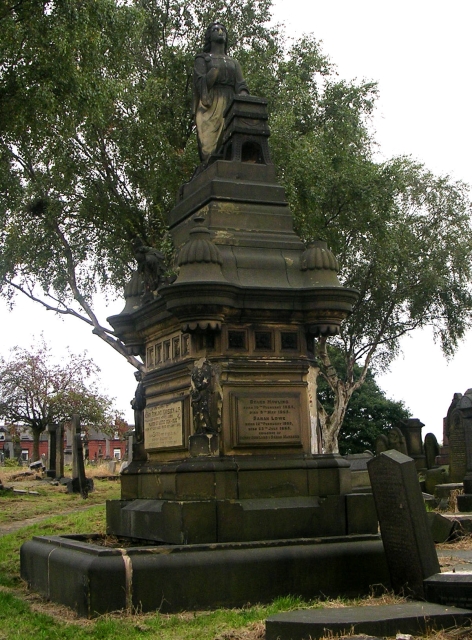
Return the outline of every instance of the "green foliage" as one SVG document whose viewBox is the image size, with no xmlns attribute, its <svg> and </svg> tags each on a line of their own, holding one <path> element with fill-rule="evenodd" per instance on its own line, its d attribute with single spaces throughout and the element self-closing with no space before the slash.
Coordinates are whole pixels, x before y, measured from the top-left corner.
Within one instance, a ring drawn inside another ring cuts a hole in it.
<svg viewBox="0 0 472 640">
<path fill-rule="evenodd" d="M 9 468 L 18 467 L 18 469 L 19 469 L 17 460 L 15 459 L 5 458 L 3 463 L 5 467 Z"/>
<path fill-rule="evenodd" d="M 30 291 L 39 284 L 43 292 L 61 301 L 64 310 L 73 296 L 72 274 L 84 298 L 89 301 L 95 289 L 121 287 L 128 276 L 131 257 L 130 240 L 137 235 L 153 246 L 166 245 L 167 212 L 173 206 L 178 187 L 190 177 L 198 161 L 191 111 L 193 56 L 202 46 L 204 28 L 217 16 L 228 23 L 230 38 L 243 49 L 250 50 L 254 44 L 265 50 L 271 33 L 263 26 L 269 16 L 269 0 L 236 0 L 229 5 L 222 0 L 212 2 L 144 0 L 130 4 L 99 0 L 92 3 L 24 1 L 7 10 L 0 21 L 0 54 L 4 63 L 0 71 L 0 122 L 1 250 L 0 275 Z"/>
<path fill-rule="evenodd" d="M 394 401 L 387 398 L 385 394 L 379 387 L 371 370 L 369 368 L 364 382 L 360 388 L 353 393 L 349 402 L 339 436 L 339 450 L 342 455 L 348 454 L 361 453 L 367 450 L 375 451 L 375 441 L 378 435 L 384 432 L 399 421 L 409 418 L 411 414 L 402 401 Z M 319 378 L 318 397 L 324 408 L 329 413 L 333 412 L 334 405 L 334 394 L 324 379 Z M 331 361 L 339 376 L 346 377 L 346 368 L 343 353 L 338 349 L 330 348 L 329 352 Z M 362 369 L 356 364 L 353 371 L 356 378 L 360 377 Z"/>
<path fill-rule="evenodd" d="M 319 408 L 328 449 L 336 449 L 336 441 L 351 395 L 363 382 L 368 370 L 385 370 L 398 353 L 401 335 L 420 327 L 432 326 L 447 356 L 453 353 L 470 324 L 472 263 L 471 205 L 467 185 L 434 175 L 422 165 L 405 156 L 379 162 L 370 121 L 378 94 L 375 82 L 346 82 L 338 77 L 335 68 L 312 35 L 289 41 L 280 30 L 268 26 L 272 0 L 137 0 L 131 3 L 103 0 L 89 2 L 25 0 L 7 5 L 0 14 L 0 278 L 2 294 L 10 299 L 17 290 L 60 312 L 84 319 L 99 335 L 137 367 L 142 366 L 111 333 L 102 327 L 91 306 L 93 292 L 114 292 L 128 279 L 132 262 L 131 239 L 138 235 L 149 245 L 161 248 L 172 262 L 172 249 L 167 230 L 167 213 L 173 205 L 178 186 L 190 178 L 198 160 L 191 110 L 193 56 L 201 49 L 205 27 L 216 18 L 227 24 L 232 55 L 239 59 L 252 93 L 270 98 L 272 154 L 303 240 L 324 239 L 340 261 L 342 282 L 360 291 L 359 300 L 335 344 L 344 354 L 344 377 L 334 376 L 328 356 L 320 358 L 321 372 L 335 396 L 332 414 Z"/>
</svg>

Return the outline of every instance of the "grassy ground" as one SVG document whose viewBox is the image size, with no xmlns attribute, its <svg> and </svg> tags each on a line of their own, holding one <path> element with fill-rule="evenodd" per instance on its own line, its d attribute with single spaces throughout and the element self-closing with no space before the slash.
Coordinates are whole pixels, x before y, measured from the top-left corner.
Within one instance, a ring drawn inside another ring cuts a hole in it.
<svg viewBox="0 0 472 640">
<path fill-rule="evenodd" d="M 99 478 L 107 471 L 93 470 L 96 489 L 86 501 L 78 495 L 67 495 L 64 487 L 52 487 L 33 479 L 10 480 L 17 470 L 8 469 L 8 473 L 0 473 L 0 477 L 5 484 L 38 491 L 40 496 L 27 495 L 13 496 L 4 493 L 0 498 L 1 519 L 5 523 L 14 518 L 17 522 L 35 516 L 43 518 L 38 522 L 26 525 L 17 530 L 0 537 L 0 640 L 19 639 L 54 640 L 132 640 L 139 638 L 170 640 L 264 640 L 264 620 L 272 614 L 297 608 L 338 607 L 356 604 L 360 606 L 400 602 L 400 598 L 390 595 L 353 601 L 340 599 L 321 602 L 317 601 L 305 602 L 295 598 L 282 598 L 267 606 L 253 606 L 236 610 L 220 610 L 212 612 L 188 612 L 176 615 L 154 613 L 124 612 L 105 616 L 91 621 L 78 618 L 70 609 L 49 602 L 29 591 L 19 577 L 19 550 L 22 543 L 36 535 L 75 533 L 105 533 L 105 508 L 103 504 L 106 499 L 119 497 L 119 483 Z M 429 640 L 455 640 L 472 638 L 471 631 L 455 630 L 447 633 L 429 635 Z M 0 523 L 0 533 L 8 525 Z M 44 514 L 52 515 L 45 520 Z M 84 506 L 91 507 L 83 511 Z"/>
<path fill-rule="evenodd" d="M 85 501 L 78 494 L 67 494 L 65 486 L 61 485 L 55 486 L 44 480 L 37 480 L 37 473 L 30 473 L 26 467 L 5 468 L 0 471 L 0 480 L 4 486 L 35 493 L 19 494 L 7 491 L 1 493 L 0 527 L 4 524 L 20 521 L 47 514 L 61 512 L 80 507 L 96 504 L 103 504 L 108 499 L 117 499 L 120 495 L 120 484 L 118 480 L 109 479 L 107 467 L 100 467 L 87 467 L 86 472 L 87 477 L 93 477 L 95 489 Z"/>
</svg>

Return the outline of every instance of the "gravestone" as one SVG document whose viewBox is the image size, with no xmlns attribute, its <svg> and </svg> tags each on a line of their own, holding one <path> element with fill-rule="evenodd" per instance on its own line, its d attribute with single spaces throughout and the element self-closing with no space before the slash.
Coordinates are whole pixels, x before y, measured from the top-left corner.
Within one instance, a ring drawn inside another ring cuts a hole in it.
<svg viewBox="0 0 472 640">
<path fill-rule="evenodd" d="M 462 482 L 467 470 L 465 439 L 465 426 L 460 414 L 459 407 L 463 398 L 462 394 L 455 394 L 446 418 L 446 433 L 449 445 L 449 476 L 450 482 Z"/>
<path fill-rule="evenodd" d="M 387 436 L 388 440 L 389 450 L 395 450 L 400 452 L 407 456 L 408 454 L 407 444 L 403 433 L 399 427 L 395 426 L 387 431 Z"/>
<path fill-rule="evenodd" d="M 457 497 L 457 503 L 459 511 L 472 511 L 472 389 L 469 389 L 459 400 L 452 413 L 449 432 L 450 454 L 450 481 L 463 482 L 464 494 Z"/>
<path fill-rule="evenodd" d="M 440 452 L 439 449 L 439 445 L 436 437 L 433 433 L 429 433 L 425 435 L 424 444 L 424 449 L 427 469 L 431 469 L 436 466 L 436 459 Z"/>
<path fill-rule="evenodd" d="M 73 460 L 72 479 L 67 482 L 67 487 L 68 493 L 78 493 L 80 492 L 83 498 L 87 498 L 89 492 L 93 491 L 93 479 L 87 479 L 85 474 L 84 455 L 81 433 L 80 420 L 79 415 L 75 414 L 72 417 L 72 430 L 73 434 L 72 445 L 72 454 Z"/>
<path fill-rule="evenodd" d="M 383 541 L 393 589 L 397 592 L 403 592 L 416 598 L 424 598 L 423 580 L 439 572 L 440 568 L 425 509 L 422 493 L 418 482 L 416 466 L 412 459 L 397 451 L 388 451 L 381 454 L 367 463 Z"/>
</svg>

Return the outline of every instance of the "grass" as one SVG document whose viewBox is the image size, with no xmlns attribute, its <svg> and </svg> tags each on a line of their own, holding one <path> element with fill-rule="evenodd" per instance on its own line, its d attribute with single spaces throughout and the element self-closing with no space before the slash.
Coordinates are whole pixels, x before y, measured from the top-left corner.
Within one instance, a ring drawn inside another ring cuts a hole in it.
<svg viewBox="0 0 472 640">
<path fill-rule="evenodd" d="M 398 603 L 403 600 L 389 593 L 356 600 L 349 600 L 341 598 L 323 601 L 315 600 L 307 602 L 295 597 L 279 598 L 269 605 L 257 605 L 231 610 L 225 609 L 209 612 L 186 612 L 179 614 L 124 612 L 106 615 L 94 620 L 79 619 L 69 608 L 48 602 L 36 594 L 29 592 L 19 576 L 19 550 L 22 543 L 37 535 L 77 533 L 105 533 L 105 499 L 119 497 L 119 483 L 100 479 L 100 470 L 94 469 L 96 491 L 85 501 L 78 495 L 67 495 L 63 487 L 55 487 L 27 479 L 32 489 L 39 491 L 39 496 L 24 495 L 15 497 L 3 494 L 0 500 L 3 522 L 43 515 L 49 513 L 51 517 L 23 527 L 0 538 L 0 640 L 28 640 L 32 637 L 38 640 L 131 640 L 142 638 L 169 640 L 264 640 L 265 618 L 279 612 L 302 608 L 361 606 Z M 457 629 L 447 632 L 428 634 L 428 640 L 460 640 L 472 637 L 472 632 Z M 91 506 L 86 510 L 63 513 L 83 506 Z M 8 469 L 8 474 L 16 472 Z"/>
<path fill-rule="evenodd" d="M 26 468 L 16 467 L 3 470 L 0 474 L 0 479 L 5 486 L 16 488 L 23 490 L 36 492 L 40 495 L 28 494 L 15 494 L 11 492 L 2 492 L 0 499 L 1 508 L 0 513 L 0 525 L 20 521 L 54 512 L 61 512 L 97 504 L 103 504 L 106 500 L 120 498 L 120 481 L 105 479 L 106 467 L 87 468 L 86 473 L 87 477 L 94 477 L 94 490 L 85 501 L 79 494 L 68 494 L 65 486 L 61 485 L 56 486 L 44 481 L 35 480 L 36 473 L 31 476 L 23 476 L 17 480 L 12 480 L 16 475 L 26 472 Z"/>
</svg>

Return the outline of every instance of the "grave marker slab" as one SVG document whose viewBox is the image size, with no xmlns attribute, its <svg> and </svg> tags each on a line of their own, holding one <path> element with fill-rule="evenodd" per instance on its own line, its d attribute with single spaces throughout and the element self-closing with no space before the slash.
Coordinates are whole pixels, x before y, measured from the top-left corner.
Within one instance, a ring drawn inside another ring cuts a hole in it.
<svg viewBox="0 0 472 640">
<path fill-rule="evenodd" d="M 414 461 L 400 452 L 391 450 L 380 454 L 368 463 L 368 468 L 393 589 L 418 598 L 424 598 L 423 580 L 441 571 L 428 521 Z"/>
</svg>

